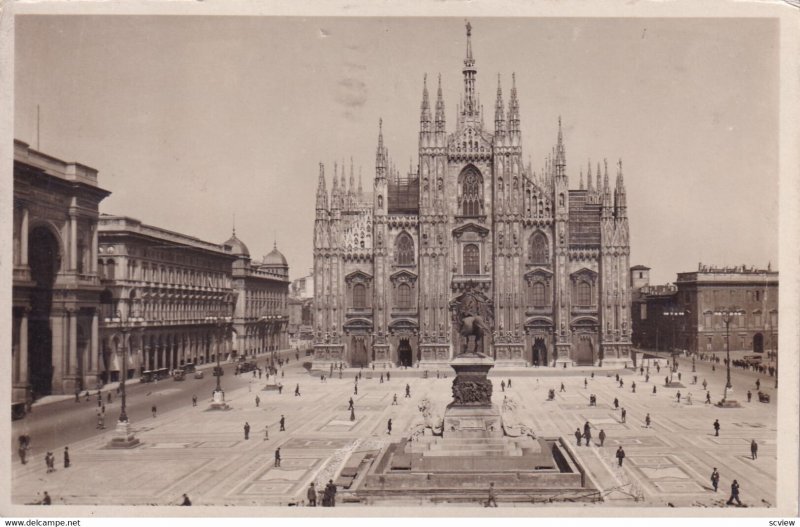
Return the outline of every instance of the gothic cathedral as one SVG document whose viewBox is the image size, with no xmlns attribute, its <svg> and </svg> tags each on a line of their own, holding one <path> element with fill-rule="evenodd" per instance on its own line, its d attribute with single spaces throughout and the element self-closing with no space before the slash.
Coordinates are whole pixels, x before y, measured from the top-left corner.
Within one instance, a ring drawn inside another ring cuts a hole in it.
<svg viewBox="0 0 800 527">
<path fill-rule="evenodd" d="M 514 79 L 507 109 L 498 79 L 493 133 L 484 127 L 483 110 L 475 92 L 476 69 L 471 46 L 471 28 L 468 23 L 463 76 L 464 89 L 454 132 L 447 133 L 441 79 L 433 109 L 425 80 L 421 106 L 418 166 L 404 177 L 391 165 L 379 125 L 373 193 L 369 195 L 355 185 L 351 161 L 349 187 L 345 181 L 345 167 L 335 167 L 330 198 L 323 167 L 320 163 L 314 238 L 314 367 L 340 362 L 353 367 L 389 364 L 428 367 L 444 366 L 465 347 L 455 313 L 465 296 L 483 305 L 488 324 L 480 349 L 501 365 L 566 367 L 574 365 L 618 365 L 629 361 L 631 342 L 629 270 L 629 231 L 621 160 L 617 166 L 615 189 L 610 188 L 607 164 L 597 164 L 594 181 L 590 162 L 585 188 L 581 172 L 579 190 L 569 190 L 560 118 L 556 144 L 539 174 L 523 165 L 518 97 Z"/>
</svg>

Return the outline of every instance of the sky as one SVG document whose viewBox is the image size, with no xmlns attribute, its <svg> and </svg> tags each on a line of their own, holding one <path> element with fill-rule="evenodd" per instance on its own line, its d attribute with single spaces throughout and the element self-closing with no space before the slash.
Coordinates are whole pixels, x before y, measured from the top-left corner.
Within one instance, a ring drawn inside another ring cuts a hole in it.
<svg viewBox="0 0 800 527">
<path fill-rule="evenodd" d="M 38 149 L 61 159 L 83 163 L 99 170 L 99 184 L 113 193 L 101 203 L 101 212 L 131 216 L 147 223 L 219 243 L 229 239 L 233 225 L 255 259 L 269 252 L 275 242 L 288 259 L 292 278 L 303 276 L 312 265 L 314 208 L 319 162 L 326 163 L 329 187 L 334 162 L 353 160 L 367 190 L 372 185 L 378 122 L 382 118 L 386 144 L 396 165 L 404 170 L 416 156 L 423 76 L 434 94 L 437 75 L 441 73 L 448 128 L 453 132 L 462 84 L 465 32 L 462 18 L 353 18 L 27 15 L 16 17 L 14 136 L 37 149 L 37 104 L 40 108 Z M 472 18 L 471 22 L 478 91 L 485 110 L 485 125 L 491 130 L 498 73 L 507 105 L 513 71 L 520 101 L 523 156 L 538 170 L 556 140 L 558 116 L 562 117 L 570 186 L 577 189 L 580 170 L 608 158 L 610 171 L 623 159 L 631 237 L 631 263 L 651 266 L 651 284 L 673 281 L 677 272 L 696 270 L 697 264 L 778 266 L 778 24 L 770 19 L 548 18 Z"/>
</svg>

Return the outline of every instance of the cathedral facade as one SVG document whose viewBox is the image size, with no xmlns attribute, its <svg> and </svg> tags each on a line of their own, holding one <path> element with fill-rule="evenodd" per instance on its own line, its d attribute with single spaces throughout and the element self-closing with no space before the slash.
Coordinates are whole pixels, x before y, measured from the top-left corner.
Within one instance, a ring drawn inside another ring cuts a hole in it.
<svg viewBox="0 0 800 527">
<path fill-rule="evenodd" d="M 607 164 L 588 167 L 586 187 L 581 173 L 579 189 L 569 189 L 564 142 L 559 119 L 556 143 L 538 174 L 523 164 L 519 102 L 514 78 L 506 107 L 498 79 L 493 131 L 484 126 L 483 113 L 475 88 L 477 71 L 471 45 L 471 28 L 467 24 L 467 41 L 463 72 L 463 93 L 454 129 L 448 133 L 440 78 L 435 102 L 431 103 L 426 79 L 423 86 L 420 121 L 418 163 L 405 177 L 392 167 L 379 125 L 373 193 L 356 186 L 351 163 L 348 187 L 345 167 L 335 166 L 329 195 L 324 168 L 320 163 L 314 238 L 314 362 L 322 367 L 331 362 L 355 366 L 382 365 L 441 366 L 466 349 L 459 317 L 464 305 L 478 305 L 488 325 L 478 348 L 501 364 L 555 366 L 619 364 L 630 361 L 629 231 L 621 160 L 617 165 L 615 186 L 611 188 Z"/>
</svg>

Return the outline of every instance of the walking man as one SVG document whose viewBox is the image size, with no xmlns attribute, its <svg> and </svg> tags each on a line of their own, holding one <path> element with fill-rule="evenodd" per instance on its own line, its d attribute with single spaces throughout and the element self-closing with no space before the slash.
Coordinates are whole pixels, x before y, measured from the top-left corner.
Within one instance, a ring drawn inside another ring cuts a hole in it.
<svg viewBox="0 0 800 527">
<path fill-rule="evenodd" d="M 635 393 L 636 391 L 636 385 L 635 381 L 632 381 L 632 393 Z"/>
<path fill-rule="evenodd" d="M 587 378 L 584 378 L 584 387 L 586 390 L 588 386 L 588 382 Z"/>
<path fill-rule="evenodd" d="M 405 388 L 405 396 L 406 398 L 410 398 L 411 397 L 410 392 L 410 386 L 407 382 L 407 384 Z"/>
<path fill-rule="evenodd" d="M 624 423 L 626 422 L 626 416 L 627 412 L 625 408 L 623 407 L 621 410 L 621 422 Z"/>
<path fill-rule="evenodd" d="M 681 394 L 679 390 L 676 394 L 677 403 L 680 404 L 681 396 Z"/>
<path fill-rule="evenodd" d="M 245 440 L 249 440 L 250 425 L 247 421 L 244 426 L 244 436 Z"/>
<path fill-rule="evenodd" d="M 392 430 L 392 420 L 393 419 L 389 418 L 387 424 L 387 434 L 390 435 Z"/>
<path fill-rule="evenodd" d="M 616 456 L 618 460 L 618 466 L 622 468 L 624 457 L 625 459 L 625 453 L 622 446 L 619 446 L 617 452 L 616 451 Z"/>
<path fill-rule="evenodd" d="M 378 382 L 383 383 L 384 381 L 384 377 L 382 373 L 380 375 L 380 381 Z"/>
<path fill-rule="evenodd" d="M 296 386 L 295 392 L 295 396 L 299 396 L 301 395 L 300 393 L 299 382 Z"/>
<path fill-rule="evenodd" d="M 258 395 L 255 397 L 255 401 L 256 407 L 259 407 L 260 403 L 260 398 Z"/>
<path fill-rule="evenodd" d="M 285 431 L 285 419 L 284 415 L 281 415 L 281 418 L 279 422 L 280 427 L 279 431 Z"/>
<path fill-rule="evenodd" d="M 615 409 L 618 409 L 619 407 L 619 403 L 618 398 L 615 397 L 614 401 L 613 402 Z"/>
<path fill-rule="evenodd" d="M 64 450 L 63 460 L 65 469 L 70 467 L 70 461 L 69 448 L 67 445 Z M 751 446 L 751 451 L 752 449 L 752 444 Z M 755 441 L 753 441 L 754 445 Z"/>
<path fill-rule="evenodd" d="M 718 420 L 719 419 L 716 419 L 713 425 L 713 427 L 715 431 L 715 436 L 719 436 L 720 424 Z"/>
<path fill-rule="evenodd" d="M 353 410 L 354 408 L 354 402 L 352 398 L 352 396 L 349 400 L 349 403 L 348 410 Z"/>
<path fill-rule="evenodd" d="M 591 431 L 590 426 L 588 422 L 587 421 L 584 427 L 584 432 L 585 446 L 587 446 L 588 448 L 591 438 Z"/>
<path fill-rule="evenodd" d="M 511 379 L 509 378 L 506 383 L 506 386 L 509 388 L 511 388 Z"/>
<path fill-rule="evenodd" d="M 192 397 L 192 403 L 193 407 L 196 407 L 197 405 L 197 397 L 195 393 Z"/>
<path fill-rule="evenodd" d="M 716 467 L 714 467 L 710 479 L 711 477 L 711 482 L 714 489 L 714 492 L 717 492 L 719 483 L 720 475 Z"/>
<path fill-rule="evenodd" d="M 354 385 L 354 395 L 357 395 L 358 393 L 358 385 L 356 382 Z"/>
<path fill-rule="evenodd" d="M 752 398 L 752 394 L 750 390 L 748 390 L 747 393 L 747 402 L 750 403 Z"/>
<path fill-rule="evenodd" d="M 43 498 L 40 503 L 42 505 L 51 505 L 51 498 L 46 490 L 45 492 L 44 490 L 44 494 Z"/>
<path fill-rule="evenodd" d="M 153 405 L 151 408 L 151 410 L 153 418 L 155 418 L 157 414 L 157 409 L 156 405 Z"/>
<path fill-rule="evenodd" d="M 397 395 L 396 392 L 393 396 L 393 400 L 392 405 L 398 405 Z"/>
<path fill-rule="evenodd" d="M 711 402 L 710 391 L 707 391 L 706 396 L 705 404 L 711 404 Z"/>
<path fill-rule="evenodd" d="M 279 447 L 275 449 L 274 460 L 274 467 L 280 467 L 281 465 L 281 460 L 280 447 Z"/>
<path fill-rule="evenodd" d="M 387 372 L 386 377 L 387 382 L 390 381 L 390 372 Z"/>
<path fill-rule="evenodd" d="M 646 428 L 650 428 L 651 426 L 651 420 L 650 415 L 651 414 L 647 413 L 645 418 Z"/>
<path fill-rule="evenodd" d="M 307 491 L 307 496 L 308 502 L 310 507 L 316 507 L 316 503 L 317 493 L 314 486 L 314 482 L 311 482 Z"/>
<path fill-rule="evenodd" d="M 191 501 L 188 496 L 188 495 L 184 493 L 182 497 L 183 497 L 183 502 L 182 500 L 181 506 L 190 506 L 192 505 Z"/>
<path fill-rule="evenodd" d="M 565 386 L 563 382 L 561 382 L 560 389 L 559 391 L 561 392 L 565 392 L 566 390 L 565 391 Z"/>
<path fill-rule="evenodd" d="M 706 379 L 704 379 L 702 385 L 704 390 L 708 389 L 707 388 L 707 383 Z"/>
<path fill-rule="evenodd" d="M 269 440 L 269 430 L 268 425 L 265 425 L 265 436 L 264 440 Z"/>
<path fill-rule="evenodd" d="M 758 445 L 757 442 L 753 439 L 750 446 L 751 450 L 751 454 L 752 460 L 756 460 L 757 458 Z"/>
<path fill-rule="evenodd" d="M 502 379 L 501 381 L 501 391 L 504 392 L 505 392 L 505 383 Z"/>
<path fill-rule="evenodd" d="M 740 507 L 742 504 L 739 498 L 739 485 L 737 480 L 734 480 L 731 485 L 731 495 L 729 499 L 726 503 L 728 505 L 732 505 L 734 500 Z"/>
<path fill-rule="evenodd" d="M 652 394 L 655 395 L 656 395 L 657 392 L 657 388 L 655 384 L 654 383 Z"/>
<path fill-rule="evenodd" d="M 579 428 L 576 428 L 575 434 L 574 434 L 576 439 L 577 445 L 577 446 L 581 446 L 582 434 Z"/>
<path fill-rule="evenodd" d="M 488 491 L 488 499 L 486 505 L 486 507 L 494 506 L 492 507 L 498 507 L 496 500 L 496 492 L 494 486 L 494 482 L 491 482 Z"/>
<path fill-rule="evenodd" d="M 603 447 L 604 441 L 606 437 L 606 435 L 603 429 L 601 429 L 599 433 L 598 437 L 600 441 L 600 447 Z"/>
</svg>

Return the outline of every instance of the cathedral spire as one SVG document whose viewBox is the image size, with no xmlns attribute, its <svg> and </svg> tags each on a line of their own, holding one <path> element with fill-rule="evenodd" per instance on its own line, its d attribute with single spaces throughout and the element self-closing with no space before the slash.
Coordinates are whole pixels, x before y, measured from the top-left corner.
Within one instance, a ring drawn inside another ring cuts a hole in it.
<svg viewBox="0 0 800 527">
<path fill-rule="evenodd" d="M 316 209 L 319 211 L 327 209 L 327 203 L 328 205 L 326 186 L 324 171 L 324 164 L 320 162 L 319 164 L 319 168 L 318 185 L 316 199 Z M 235 224 L 233 231 L 235 237 Z"/>
<path fill-rule="evenodd" d="M 558 124 L 558 136 L 555 154 L 555 161 L 556 175 L 557 177 L 566 178 L 565 167 L 566 167 L 565 150 L 563 143 L 563 138 L 561 118 L 559 115 Z"/>
<path fill-rule="evenodd" d="M 385 177 L 386 159 L 386 151 L 384 145 L 383 135 L 382 128 L 382 117 L 379 120 L 379 127 L 378 144 L 376 152 L 376 177 Z M 383 169 L 383 172 L 380 170 Z"/>
<path fill-rule="evenodd" d="M 581 167 L 580 171 L 579 182 L 579 190 L 584 190 L 584 185 L 583 172 Z"/>
<path fill-rule="evenodd" d="M 471 33 L 472 27 L 468 20 L 466 23 L 467 45 L 463 71 L 464 79 L 464 105 L 462 111 L 465 117 L 479 118 L 479 110 L 480 110 L 475 91 L 475 79 L 476 75 L 475 62 L 472 54 L 471 37 Z"/>
<path fill-rule="evenodd" d="M 597 164 L 596 177 L 596 190 L 599 194 L 600 193 L 602 189 L 601 182 L 601 168 L 599 160 Z"/>
<path fill-rule="evenodd" d="M 334 160 L 334 173 L 332 179 L 331 204 L 331 209 L 339 209 L 341 199 L 340 194 L 340 190 L 338 184 L 338 163 Z"/>
<path fill-rule="evenodd" d="M 515 73 L 512 73 L 512 85 L 510 97 L 508 116 L 508 128 L 509 132 L 518 134 L 520 131 L 519 124 L 520 120 L 519 111 L 519 102 L 517 96 Z"/>
<path fill-rule="evenodd" d="M 498 74 L 497 85 L 497 91 L 495 109 L 495 133 L 502 135 L 505 131 L 505 127 L 504 106 L 502 97 L 501 80 L 500 74 Z"/>
<path fill-rule="evenodd" d="M 429 132 L 430 130 L 431 116 L 428 91 L 427 86 L 427 75 L 425 73 L 423 81 L 423 91 L 421 107 L 420 126 L 420 132 Z"/>
<path fill-rule="evenodd" d="M 350 160 L 350 165 L 349 188 L 349 193 L 351 194 L 355 194 L 356 190 L 354 176 L 354 167 L 353 158 L 351 155 Z"/>
<path fill-rule="evenodd" d="M 592 178 L 591 161 L 587 159 L 587 189 L 590 194 L 593 193 L 593 185 Z"/>
<path fill-rule="evenodd" d="M 363 197 L 362 176 L 362 168 L 360 165 L 359 169 L 358 190 L 358 195 L 359 201 L 363 201 Z"/>
<path fill-rule="evenodd" d="M 441 74 L 439 74 L 438 79 L 437 99 L 436 104 L 435 122 L 436 132 L 445 132 L 445 122 L 444 105 L 442 92 L 441 79 Z"/>
<path fill-rule="evenodd" d="M 619 158 L 618 165 L 618 171 L 615 192 L 615 201 L 616 217 L 621 219 L 626 217 L 626 193 L 624 185 L 624 180 L 622 166 L 622 160 Z"/>
</svg>

